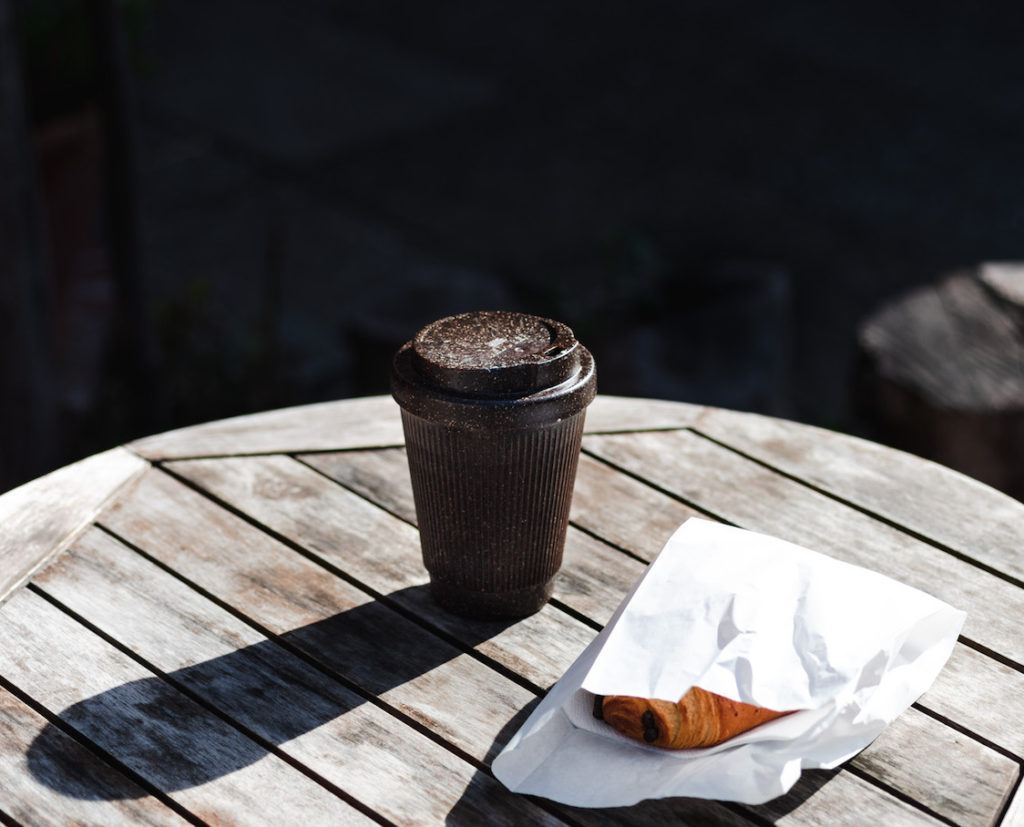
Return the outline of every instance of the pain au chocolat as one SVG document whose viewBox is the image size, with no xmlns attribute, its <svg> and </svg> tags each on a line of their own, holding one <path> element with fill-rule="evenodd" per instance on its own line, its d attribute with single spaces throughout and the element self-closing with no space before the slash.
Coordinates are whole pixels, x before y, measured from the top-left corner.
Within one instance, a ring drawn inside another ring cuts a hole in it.
<svg viewBox="0 0 1024 827">
<path fill-rule="evenodd" d="M 676 702 L 625 696 L 595 696 L 594 715 L 628 737 L 667 749 L 690 749 L 714 746 L 764 723 L 790 713 L 777 711 L 732 700 L 694 686 Z"/>
</svg>

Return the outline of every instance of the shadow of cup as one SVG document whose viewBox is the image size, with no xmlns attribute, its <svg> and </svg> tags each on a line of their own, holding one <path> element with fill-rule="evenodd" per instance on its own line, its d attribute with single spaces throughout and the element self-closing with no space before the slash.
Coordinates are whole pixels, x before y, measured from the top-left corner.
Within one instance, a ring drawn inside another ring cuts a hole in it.
<svg viewBox="0 0 1024 827">
<path fill-rule="evenodd" d="M 127 682 L 79 701 L 59 713 L 60 726 L 50 722 L 31 744 L 26 760 L 37 781 L 65 795 L 82 799 L 110 799 L 127 797 L 124 791 L 99 782 L 92 785 L 54 759 L 67 729 L 161 791 L 171 792 L 199 786 L 255 763 L 283 744 L 344 715 L 366 701 L 366 695 L 379 696 L 433 670 L 463 653 L 379 601 L 372 601 L 284 634 L 280 643 L 268 639 L 166 674 Z M 470 645 L 491 638 L 510 623 L 465 621 L 465 636 Z M 427 586 L 416 586 L 389 595 L 407 602 L 428 600 Z"/>
</svg>

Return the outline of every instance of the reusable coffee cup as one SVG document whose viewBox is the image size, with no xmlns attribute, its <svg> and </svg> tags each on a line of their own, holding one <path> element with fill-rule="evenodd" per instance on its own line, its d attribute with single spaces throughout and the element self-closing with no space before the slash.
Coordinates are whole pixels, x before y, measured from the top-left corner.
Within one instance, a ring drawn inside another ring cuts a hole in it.
<svg viewBox="0 0 1024 827">
<path fill-rule="evenodd" d="M 595 361 L 566 325 L 552 320 L 513 312 L 489 311 L 453 315 L 426 326 L 399 350 L 393 360 L 392 394 L 400 405 L 424 561 L 435 601 L 450 611 L 471 617 L 523 617 L 538 611 L 550 597 L 554 576 L 560 568 L 587 404 L 596 396 Z"/>
</svg>

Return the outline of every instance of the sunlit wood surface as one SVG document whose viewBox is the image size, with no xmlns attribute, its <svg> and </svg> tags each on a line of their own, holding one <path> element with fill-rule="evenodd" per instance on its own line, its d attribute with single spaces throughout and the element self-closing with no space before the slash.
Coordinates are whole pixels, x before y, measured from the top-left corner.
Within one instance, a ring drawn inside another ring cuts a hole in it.
<svg viewBox="0 0 1024 827">
<path fill-rule="evenodd" d="M 45 477 L 0 499 L 0 823 L 433 824 L 970 824 L 1022 823 L 1021 765 L 1024 745 L 1024 505 L 940 466 L 844 435 L 748 414 L 649 400 L 600 397 L 588 415 L 563 569 L 552 601 L 540 614 L 516 623 L 479 623 L 448 616 L 428 598 L 397 408 L 389 398 L 373 397 L 241 417 L 150 437 Z M 678 523 L 695 514 L 782 537 L 924 589 L 969 613 L 961 640 L 933 688 L 862 753 L 835 772 L 808 772 L 787 796 L 758 807 L 676 798 L 613 810 L 582 810 L 510 794 L 490 775 L 489 764 L 543 694 L 587 645 Z"/>
</svg>

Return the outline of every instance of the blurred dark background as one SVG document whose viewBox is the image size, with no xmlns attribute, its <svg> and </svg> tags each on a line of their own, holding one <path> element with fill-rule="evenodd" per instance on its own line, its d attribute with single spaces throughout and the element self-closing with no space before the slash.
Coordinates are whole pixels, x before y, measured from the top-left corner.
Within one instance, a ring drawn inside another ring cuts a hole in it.
<svg viewBox="0 0 1024 827">
<path fill-rule="evenodd" d="M 92 452 L 151 432 L 274 407 L 387 391 L 389 355 L 424 322 L 466 309 L 517 308 L 566 321 L 597 356 L 601 392 L 669 398 L 762 412 L 868 436 L 947 461 L 1020 497 L 1022 380 L 1017 269 L 1002 268 L 969 312 L 942 291 L 950 272 L 977 281 L 978 264 L 1024 258 L 1024 65 L 1016 6 L 709 2 L 416 3 L 309 0 L 0 0 L 0 490 Z M 956 361 L 984 338 L 977 374 Z M 898 310 L 912 287 L 925 309 Z M 945 393 L 964 374 L 977 386 Z"/>
</svg>

